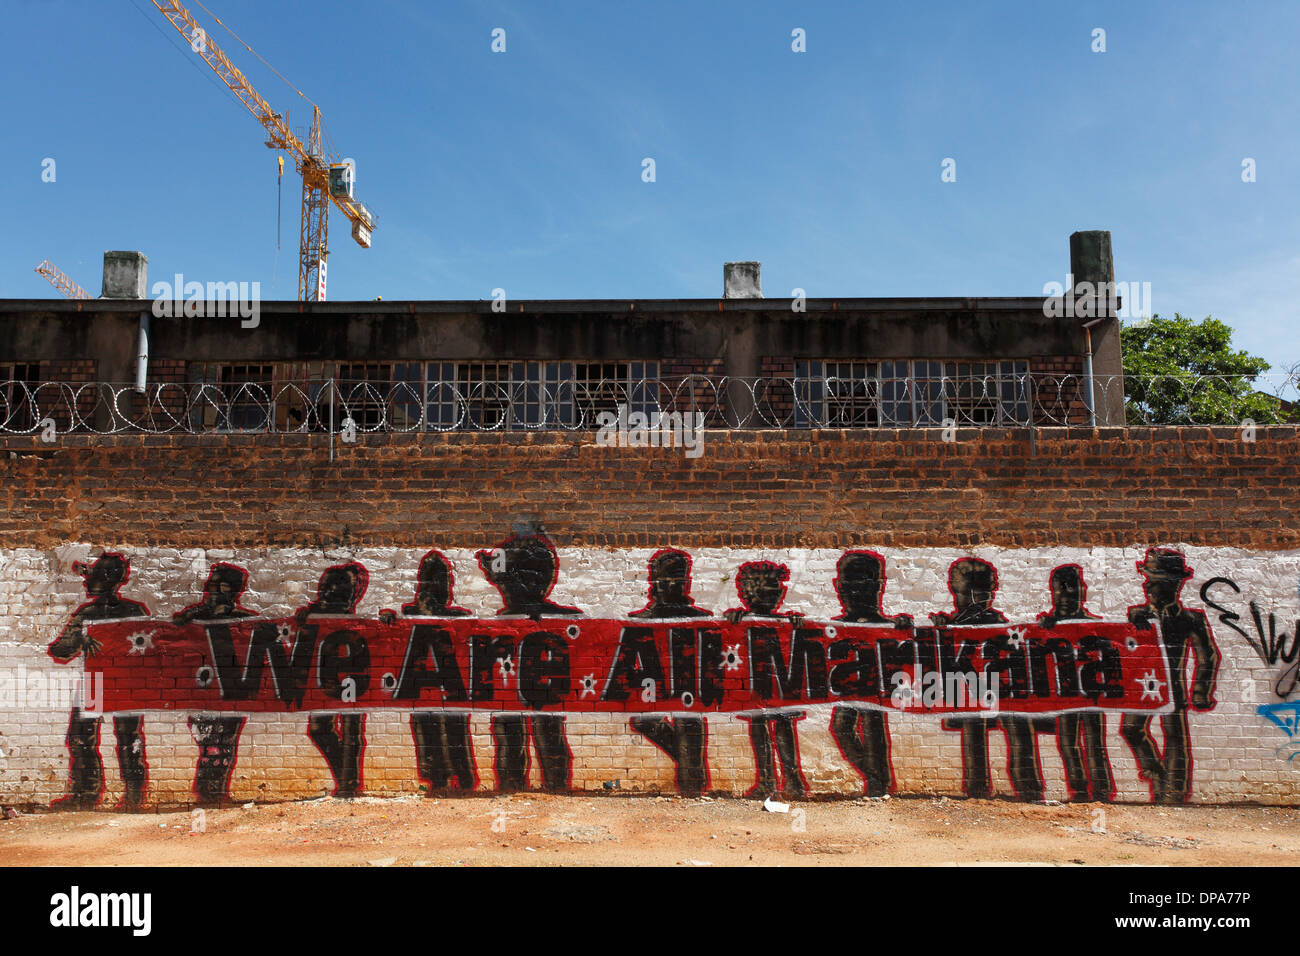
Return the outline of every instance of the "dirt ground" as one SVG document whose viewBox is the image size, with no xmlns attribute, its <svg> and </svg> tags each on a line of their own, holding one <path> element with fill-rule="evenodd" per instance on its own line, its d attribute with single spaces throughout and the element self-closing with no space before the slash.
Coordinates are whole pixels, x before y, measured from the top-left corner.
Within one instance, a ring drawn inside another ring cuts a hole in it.
<svg viewBox="0 0 1300 956">
<path fill-rule="evenodd" d="M 98 812 L 36 813 L 0 820 L 0 865 L 169 865 L 508 866 L 553 865 L 756 866 L 1032 864 L 1085 865 L 1293 865 L 1300 845 L 1300 808 L 1042 804 L 936 798 L 875 799 L 791 804 L 787 813 L 768 811 L 761 802 L 718 798 L 558 796 L 532 793 L 478 798 L 322 800 L 152 814 Z"/>
</svg>

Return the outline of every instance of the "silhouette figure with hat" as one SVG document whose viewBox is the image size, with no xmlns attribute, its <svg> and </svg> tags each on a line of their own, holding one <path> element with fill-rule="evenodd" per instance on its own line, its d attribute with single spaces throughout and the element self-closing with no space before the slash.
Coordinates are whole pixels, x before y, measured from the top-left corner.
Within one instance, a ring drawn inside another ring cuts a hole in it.
<svg viewBox="0 0 1300 956">
<path fill-rule="evenodd" d="M 1150 731 L 1153 716 L 1126 712 L 1121 721 L 1121 732 L 1134 753 L 1140 777 L 1150 782 L 1153 803 L 1174 804 L 1184 803 L 1190 795 L 1193 769 L 1187 707 L 1207 711 L 1215 708 L 1214 692 L 1220 656 L 1204 612 L 1185 608 L 1179 596 L 1184 585 L 1193 573 L 1179 550 L 1153 546 L 1135 566 L 1142 577 L 1146 603 L 1128 608 L 1128 620 L 1138 628 L 1151 628 L 1158 621 L 1170 677 L 1169 695 L 1174 710 L 1160 716 L 1164 739 L 1164 754 L 1158 752 Z M 1195 665 L 1189 694 L 1186 675 L 1190 655 L 1195 655 Z"/>
</svg>

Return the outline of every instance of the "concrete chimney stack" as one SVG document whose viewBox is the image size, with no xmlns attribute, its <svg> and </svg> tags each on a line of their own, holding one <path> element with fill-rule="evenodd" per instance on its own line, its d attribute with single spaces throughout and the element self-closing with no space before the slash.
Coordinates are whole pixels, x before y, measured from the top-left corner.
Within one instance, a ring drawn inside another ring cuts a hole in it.
<svg viewBox="0 0 1300 956">
<path fill-rule="evenodd" d="M 148 259 L 143 253 L 136 251 L 105 251 L 103 263 L 103 298 L 126 299 L 149 299 L 147 292 Z"/>
<path fill-rule="evenodd" d="M 761 285 L 761 263 L 756 261 L 724 263 L 724 299 L 744 298 L 762 298 Z"/>
<path fill-rule="evenodd" d="M 1087 282 L 1096 287 L 1103 283 L 1114 283 L 1115 279 L 1111 238 L 1111 232 L 1102 230 L 1077 231 L 1070 236 L 1070 264 L 1075 283 Z"/>
<path fill-rule="evenodd" d="M 1102 229 L 1073 232 L 1069 240 L 1071 272 L 1077 295 L 1081 283 L 1089 283 L 1094 293 L 1101 296 L 1089 318 L 1065 318 L 1068 323 L 1085 326 L 1083 333 L 1085 387 L 1092 393 L 1084 397 L 1092 411 L 1092 423 L 1099 426 L 1116 426 L 1125 424 L 1123 372 L 1120 323 L 1111 310 L 1118 304 L 1113 298 L 1115 278 L 1111 233 Z"/>
</svg>

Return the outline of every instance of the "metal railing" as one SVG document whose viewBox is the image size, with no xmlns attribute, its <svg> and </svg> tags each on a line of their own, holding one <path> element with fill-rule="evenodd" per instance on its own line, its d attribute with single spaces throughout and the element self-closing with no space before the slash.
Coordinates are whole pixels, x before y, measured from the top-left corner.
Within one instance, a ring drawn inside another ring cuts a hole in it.
<svg viewBox="0 0 1300 956">
<path fill-rule="evenodd" d="M 0 381 L 0 434 L 18 435 L 48 433 L 119 434 L 296 433 L 541 430 L 590 430 L 619 421 L 621 407 L 624 427 L 644 425 L 636 416 L 690 415 L 706 429 L 888 428 L 1053 426 L 1088 427 L 1087 378 L 1077 374 L 1029 373 L 1012 377 L 910 379 L 687 376 L 676 379 L 528 383 L 467 382 L 386 383 L 329 379 L 311 383 L 149 383 L 142 393 L 133 384 Z M 1248 383 L 1238 376 L 1097 376 L 1092 391 L 1099 423 L 1142 425 L 1219 424 L 1300 420 L 1290 405 L 1300 399 L 1293 376 L 1265 376 Z"/>
</svg>

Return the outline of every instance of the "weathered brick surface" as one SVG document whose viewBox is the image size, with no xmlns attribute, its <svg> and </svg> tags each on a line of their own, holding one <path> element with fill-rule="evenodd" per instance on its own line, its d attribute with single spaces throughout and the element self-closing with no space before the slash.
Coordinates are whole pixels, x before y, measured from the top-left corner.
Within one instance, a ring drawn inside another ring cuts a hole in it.
<svg viewBox="0 0 1300 956">
<path fill-rule="evenodd" d="M 1296 483 L 1300 436 L 1291 425 L 1259 429 L 1255 443 L 1242 442 L 1239 430 L 1223 428 L 961 430 L 946 444 L 939 429 L 905 431 L 707 432 L 703 457 L 687 460 L 678 449 L 597 448 L 593 433 L 363 435 L 355 446 L 337 442 L 330 462 L 328 436 L 65 436 L 53 448 L 33 439 L 0 439 L 0 547 L 50 547 L 71 540 L 191 547 L 313 546 L 324 542 L 418 547 L 434 532 L 447 546 L 478 545 L 515 519 L 538 518 L 557 544 L 650 547 L 668 534 L 682 546 L 849 547 L 1112 545 L 1168 541 L 1274 550 L 1300 546 Z"/>
</svg>

